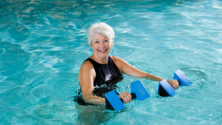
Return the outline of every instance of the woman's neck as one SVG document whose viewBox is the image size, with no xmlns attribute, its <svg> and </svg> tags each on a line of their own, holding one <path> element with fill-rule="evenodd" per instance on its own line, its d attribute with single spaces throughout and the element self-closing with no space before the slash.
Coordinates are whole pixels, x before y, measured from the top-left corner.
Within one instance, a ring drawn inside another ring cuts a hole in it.
<svg viewBox="0 0 222 125">
<path fill-rule="evenodd" d="M 107 64 L 108 62 L 108 56 L 104 58 L 100 58 L 96 56 L 93 54 L 94 55 L 90 56 L 90 58 L 97 62 L 101 64 Z"/>
</svg>

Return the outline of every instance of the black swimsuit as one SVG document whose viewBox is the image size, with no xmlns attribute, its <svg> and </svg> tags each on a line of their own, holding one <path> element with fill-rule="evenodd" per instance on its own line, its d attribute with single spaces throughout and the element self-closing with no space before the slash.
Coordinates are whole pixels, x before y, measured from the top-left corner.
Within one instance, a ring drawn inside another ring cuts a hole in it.
<svg viewBox="0 0 222 125">
<path fill-rule="evenodd" d="M 88 61 L 90 61 L 93 65 L 96 73 L 96 77 L 94 81 L 94 85 L 95 89 L 93 90 L 93 94 L 97 96 L 104 97 L 104 94 L 112 90 L 115 90 L 117 87 L 117 82 L 121 81 L 123 79 L 123 75 L 120 72 L 118 68 L 115 64 L 110 56 L 108 58 L 108 63 L 106 64 L 102 64 L 98 63 L 92 59 L 90 58 L 87 59 L 83 62 Z M 73 99 L 78 103 L 83 105 L 87 105 L 86 104 L 81 97 L 78 99 Z M 80 92 L 79 94 L 81 94 Z"/>
<path fill-rule="evenodd" d="M 118 83 L 120 79 L 121 81 L 123 77 L 118 68 L 115 64 L 110 56 L 108 58 L 108 63 L 106 64 L 100 64 L 93 60 L 94 59 L 89 58 L 84 61 L 90 61 L 93 65 L 96 73 L 96 77 L 94 81 L 94 86 L 101 86 L 105 84 L 105 85 L 109 85 L 109 84 L 113 85 L 117 83 L 117 81 Z"/>
</svg>

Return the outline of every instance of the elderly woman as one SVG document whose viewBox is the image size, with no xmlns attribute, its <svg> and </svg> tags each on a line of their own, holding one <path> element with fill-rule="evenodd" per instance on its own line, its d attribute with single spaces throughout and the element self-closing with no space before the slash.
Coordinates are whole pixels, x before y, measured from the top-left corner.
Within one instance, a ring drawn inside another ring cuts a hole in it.
<svg viewBox="0 0 222 125">
<path fill-rule="evenodd" d="M 110 51 L 113 46 L 114 42 L 114 35 L 115 37 L 114 31 L 110 26 L 104 23 L 96 23 L 91 26 L 88 31 L 87 38 L 88 36 L 88 42 L 90 46 L 93 50 L 93 54 L 89 58 L 84 61 L 80 69 L 78 78 L 81 88 L 82 96 L 83 100 L 87 103 L 101 105 L 105 105 L 105 101 L 104 94 L 109 91 L 116 88 L 116 83 L 121 80 L 123 79 L 122 73 L 132 76 L 137 77 L 145 78 L 150 80 L 159 81 L 164 80 L 161 78 L 156 76 L 142 71 L 134 67 L 121 58 L 113 56 L 109 56 Z M 125 103 L 131 102 L 131 95 L 127 92 L 122 92 L 119 96 L 124 102 Z M 171 80 L 173 81 L 168 80 L 168 81 L 175 90 L 179 85 L 178 81 L 176 80 Z"/>
</svg>

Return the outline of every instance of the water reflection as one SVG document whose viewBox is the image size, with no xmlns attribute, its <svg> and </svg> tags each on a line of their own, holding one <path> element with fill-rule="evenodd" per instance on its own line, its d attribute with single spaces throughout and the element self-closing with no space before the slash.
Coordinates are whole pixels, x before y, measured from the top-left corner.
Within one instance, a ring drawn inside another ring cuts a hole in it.
<svg viewBox="0 0 222 125">
<path fill-rule="evenodd" d="M 221 1 L 217 0 L 212 1 L 208 0 L 147 0 L 143 1 L 133 0 L 125 0 L 121 1 L 113 0 L 104 1 L 82 0 L 71 1 L 57 0 L 0 0 L 0 95 L 0 109 L 3 109 L 0 113 L 3 122 L 8 124 L 19 123 L 23 124 L 30 120 L 30 124 L 39 122 L 43 124 L 60 122 L 61 123 L 70 123 L 74 122 L 83 123 L 93 123 L 97 124 L 106 122 L 113 119 L 119 113 L 114 113 L 106 112 L 103 107 L 94 107 L 90 106 L 84 107 L 71 103 L 67 103 L 68 98 L 76 94 L 72 91 L 79 88 L 78 80 L 78 74 L 79 68 L 83 61 L 93 53 L 87 43 L 86 33 L 88 28 L 92 23 L 99 22 L 106 22 L 112 26 L 117 34 L 111 54 L 116 56 L 123 57 L 131 64 L 140 69 L 153 73 L 162 77 L 173 77 L 168 73 L 181 68 L 195 84 L 190 87 L 179 89 L 180 93 L 177 97 L 171 99 L 173 103 L 166 102 L 170 108 L 171 117 L 179 114 L 183 115 L 184 123 L 191 119 L 202 121 L 210 114 L 212 119 L 217 121 L 220 115 L 217 108 L 220 107 L 221 97 L 218 96 L 221 88 L 221 61 Z M 144 103 L 144 107 L 150 117 L 149 122 L 155 119 L 158 123 L 158 116 L 163 113 L 161 118 L 166 119 L 170 124 L 175 122 L 168 119 L 166 107 L 159 107 L 164 104 L 162 99 L 154 97 L 155 101 L 151 100 L 152 106 Z M 143 109 L 138 107 L 139 110 L 120 115 L 125 116 L 135 122 Z M 152 82 L 145 86 L 151 90 L 153 95 L 156 95 L 157 86 Z M 133 78 L 129 77 L 127 82 L 132 82 Z M 194 114 L 199 110 L 199 115 L 204 117 L 200 117 Z M 186 119 L 190 112 L 193 116 Z M 198 105 L 197 101 L 206 105 Z M 143 115 L 145 120 L 147 115 Z M 201 93 L 205 96 L 200 97 Z M 113 124 L 117 123 L 114 119 Z"/>
</svg>

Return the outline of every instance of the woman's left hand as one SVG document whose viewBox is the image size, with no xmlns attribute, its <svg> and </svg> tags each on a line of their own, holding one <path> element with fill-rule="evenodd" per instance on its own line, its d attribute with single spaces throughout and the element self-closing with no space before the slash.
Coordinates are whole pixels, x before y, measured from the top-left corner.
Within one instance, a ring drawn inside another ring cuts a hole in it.
<svg viewBox="0 0 222 125">
<path fill-rule="evenodd" d="M 126 103 L 131 102 L 132 98 L 130 94 L 127 92 L 123 92 L 119 95 L 119 99 L 120 97 L 123 101 L 123 103 Z"/>
<path fill-rule="evenodd" d="M 168 83 L 175 89 L 177 89 L 179 86 L 179 82 L 176 80 L 167 80 Z"/>
</svg>

